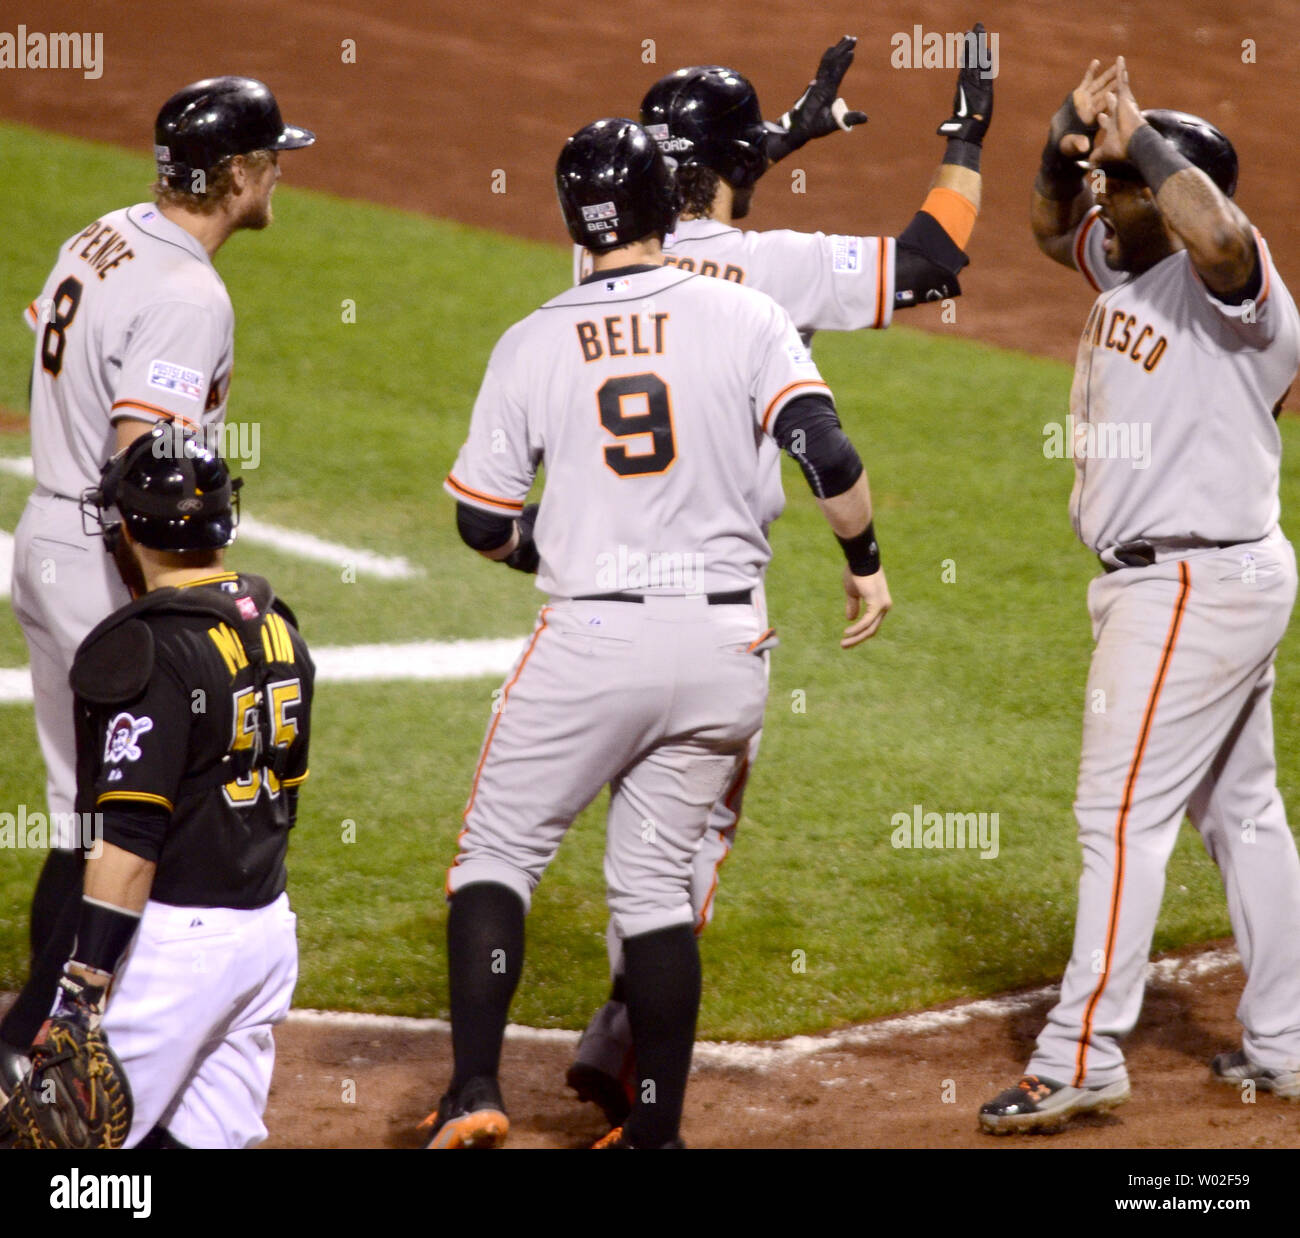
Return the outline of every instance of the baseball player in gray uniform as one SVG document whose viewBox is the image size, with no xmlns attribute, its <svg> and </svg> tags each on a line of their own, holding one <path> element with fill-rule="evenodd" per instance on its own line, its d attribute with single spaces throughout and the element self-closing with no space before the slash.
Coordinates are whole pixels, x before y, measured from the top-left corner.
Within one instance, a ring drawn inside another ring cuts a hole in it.
<svg viewBox="0 0 1300 1238">
<path fill-rule="evenodd" d="M 62 937 L 73 932 L 81 862 L 71 826 L 76 784 L 73 698 L 68 678 L 76 648 L 95 624 L 130 599 L 96 539 L 84 532 L 77 500 L 95 484 L 108 457 L 163 420 L 207 433 L 224 420 L 233 359 L 232 305 L 212 258 L 234 231 L 268 227 L 280 151 L 312 144 L 312 133 L 283 123 L 274 97 L 263 83 L 243 77 L 219 77 L 193 83 L 166 100 L 156 119 L 156 201 L 127 207 L 99 218 L 64 243 L 43 289 L 24 312 L 36 336 L 30 403 L 33 464 L 36 484 L 15 534 L 12 603 L 29 648 L 38 738 L 47 769 L 47 797 L 52 823 L 63 823 L 38 884 L 32 911 L 32 954 L 40 954 L 63 919 Z M 20 999 L 0 1027 L 0 1089 L 13 1064 L 14 1051 L 26 1047 L 45 1016 L 57 972 L 37 967 L 32 975 L 33 992 Z"/>
<path fill-rule="evenodd" d="M 1138 110 L 1122 58 L 1104 72 L 1096 61 L 1053 120 L 1031 208 L 1034 234 L 1047 256 L 1078 269 L 1100 293 L 1081 337 L 1070 403 L 1076 473 L 1070 508 L 1074 529 L 1106 569 L 1090 584 L 1088 601 L 1094 636 L 1075 809 L 1084 858 L 1073 950 L 1060 993 L 1021 1082 L 981 1107 L 979 1125 L 990 1133 L 1057 1130 L 1076 1114 L 1109 1110 L 1129 1098 L 1130 1084 L 1119 1041 L 1137 1022 L 1167 861 L 1186 813 L 1220 869 L 1247 983 L 1237 1012 L 1244 1029 L 1243 1047 L 1213 1059 L 1214 1078 L 1300 1098 L 1300 862 L 1277 785 L 1271 711 L 1275 656 L 1297 592 L 1295 553 L 1278 526 L 1280 439 L 1275 421 L 1300 361 L 1300 317 L 1263 240 L 1234 201 L 1238 160 L 1227 138 L 1204 120 L 1179 112 Z M 1092 147 L 1087 176 L 1073 161 Z M 1149 454 L 1131 448 L 1149 433 Z"/>
<path fill-rule="evenodd" d="M 611 788 L 605 867 L 612 920 L 624 946 L 626 1003 L 636 1046 L 638 1086 L 632 1111 L 604 1147 L 677 1147 L 701 985 L 690 874 L 710 813 L 761 720 L 768 685 L 760 653 L 774 642 L 753 598 L 771 551 L 756 511 L 763 437 L 793 448 L 845 553 L 846 648 L 874 636 L 891 604 L 873 531 L 867 475 L 838 421 L 830 394 L 788 314 L 763 293 L 664 265 L 661 245 L 676 216 L 671 175 L 653 138 L 631 120 L 610 119 L 586 127 L 568 141 L 557 163 L 557 187 L 571 237 L 594 252 L 594 274 L 507 331 L 492 354 L 464 445 L 445 484 L 458 503 L 458 527 L 472 549 L 537 576 L 538 587 L 551 595 L 527 647 L 509 676 L 486 734 L 449 879 L 448 947 L 454 1076 L 430 1123 L 434 1148 L 499 1146 L 509 1128 L 497 1080 L 504 1025 L 523 960 L 524 918 L 533 891 L 572 820 L 606 784 Z M 611 580 L 606 569 L 617 561 L 640 564 L 637 581 Z M 548 480 L 538 509 L 524 502 L 543 461 Z"/>
<path fill-rule="evenodd" d="M 853 59 L 856 39 L 847 36 L 824 53 L 813 82 L 778 123 L 764 123 L 754 87 L 736 71 L 712 65 L 681 69 L 655 82 L 641 102 L 641 120 L 673 165 L 684 212 L 664 246 L 666 264 L 739 283 L 767 293 L 788 311 L 806 342 L 817 329 L 844 330 L 888 327 L 894 311 L 961 293 L 956 275 L 967 264 L 966 247 L 981 199 L 980 148 L 992 116 L 993 81 L 980 76 L 979 55 L 983 26 L 972 30 L 970 63 L 959 72 L 952 114 L 937 131 L 949 141 L 923 205 L 899 238 L 742 230 L 732 222 L 747 217 L 757 180 L 772 164 L 808 142 L 867 121 L 865 114 L 847 108 L 837 91 Z M 580 1099 L 597 1103 L 615 1125 L 630 1109 L 634 1074 L 630 1028 L 621 994 L 621 948 L 612 928 L 608 935 L 613 982 L 610 998 L 593 1016 L 565 1078 Z M 730 851 L 762 734 L 756 732 L 710 816 L 709 829 L 695 860 L 691 892 L 699 932 L 711 921 L 721 865 Z M 764 528 L 784 509 L 779 449 L 769 438 L 760 445 L 761 492 L 756 512 Z M 591 270 L 591 251 L 575 248 L 575 275 L 580 278 Z M 763 605 L 762 584 L 755 595 Z"/>
</svg>

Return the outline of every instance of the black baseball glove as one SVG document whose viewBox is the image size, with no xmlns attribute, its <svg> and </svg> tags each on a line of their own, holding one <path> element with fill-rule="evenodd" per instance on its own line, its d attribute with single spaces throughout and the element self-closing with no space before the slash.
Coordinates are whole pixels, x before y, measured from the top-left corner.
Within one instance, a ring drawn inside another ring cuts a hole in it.
<svg viewBox="0 0 1300 1238">
<path fill-rule="evenodd" d="M 868 118 L 864 112 L 850 110 L 838 96 L 839 87 L 854 58 L 856 37 L 846 36 L 823 54 L 815 77 L 798 101 L 775 123 L 769 123 L 765 149 L 769 163 L 775 163 L 811 140 L 867 122 Z"/>
<path fill-rule="evenodd" d="M 952 116 L 938 127 L 937 133 L 950 139 L 958 139 L 979 145 L 987 132 L 993 113 L 993 79 L 984 77 L 979 63 L 965 65 L 959 72 Z M 972 30 L 980 49 L 987 47 L 985 27 L 977 22 Z"/>
<path fill-rule="evenodd" d="M 99 1027 L 105 990 L 73 974 L 64 974 L 55 1012 L 42 1028 L 30 1051 L 31 1067 L 26 1076 L 15 1085 L 12 1096 L 0 1115 L 0 1147 L 23 1149 L 83 1150 L 120 1148 L 128 1135 L 133 1115 L 132 1095 L 122 1066 Z"/>
</svg>

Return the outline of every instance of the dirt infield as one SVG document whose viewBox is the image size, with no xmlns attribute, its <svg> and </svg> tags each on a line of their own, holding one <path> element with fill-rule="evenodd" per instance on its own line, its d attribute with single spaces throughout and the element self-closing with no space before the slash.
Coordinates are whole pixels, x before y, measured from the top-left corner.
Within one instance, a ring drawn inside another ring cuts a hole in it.
<svg viewBox="0 0 1300 1238">
<path fill-rule="evenodd" d="M 148 151 L 153 114 L 169 89 L 213 72 L 242 72 L 270 81 L 290 119 L 319 132 L 314 150 L 284 161 L 289 181 L 543 240 L 564 242 L 552 184 L 553 161 L 564 136 L 599 115 L 633 113 L 650 81 L 683 63 L 733 64 L 753 79 L 769 116 L 789 107 L 812 74 L 822 49 L 846 31 L 861 38 L 844 96 L 871 116 L 866 129 L 809 145 L 760 185 L 751 225 L 863 233 L 899 233 L 919 204 L 943 147 L 933 131 L 951 104 L 953 71 L 891 67 L 894 34 L 961 31 L 980 7 L 949 0 L 885 0 L 867 9 L 855 0 L 823 0 L 812 18 L 803 0 L 663 1 L 652 8 L 626 0 L 585 7 L 548 0 L 525 6 L 464 6 L 445 0 L 389 0 L 369 8 L 344 0 L 188 0 L 182 21 L 173 2 L 141 0 L 92 10 L 104 36 L 104 72 L 96 81 L 71 72 L 0 72 L 0 117 Z M 1224 127 L 1238 147 L 1243 170 L 1238 200 L 1267 238 L 1283 273 L 1300 271 L 1300 220 L 1290 208 L 1288 175 L 1277 173 L 1278 131 L 1269 121 L 1279 102 L 1300 97 L 1300 63 L 1294 55 L 1294 6 L 1287 0 L 1258 0 L 1237 13 L 1215 0 L 1101 0 L 1086 7 L 1054 1 L 998 7 L 983 20 L 999 36 L 995 118 L 985 154 L 985 203 L 954 324 L 941 324 L 936 306 L 908 311 L 906 322 L 1070 360 L 1091 294 L 1083 281 L 1040 257 L 1027 230 L 1026 205 L 1048 118 L 1091 57 L 1127 53 L 1138 102 L 1196 111 Z M 47 0 L 20 6 L 29 30 L 83 30 L 86 5 Z M 806 172 L 806 194 L 792 193 L 791 168 Z M 355 43 L 355 63 L 343 63 L 345 39 Z M 1255 63 L 1242 63 L 1246 39 L 1253 40 Z M 496 171 L 505 172 L 505 192 L 492 192 Z"/>
<path fill-rule="evenodd" d="M 975 1128 L 978 1104 L 1016 1080 L 1050 1006 L 1052 995 L 1039 993 L 1007 1015 L 977 1016 L 953 1028 L 913 1032 L 903 1027 L 867 1044 L 836 1044 L 758 1069 L 721 1064 L 701 1052 L 688 1091 L 684 1138 L 697 1148 L 1300 1148 L 1300 1106 L 1264 1094 L 1245 1104 L 1240 1090 L 1211 1081 L 1207 1066 L 1214 1053 L 1238 1046 L 1240 1033 L 1232 1014 L 1243 980 L 1236 965 L 1198 975 L 1205 950 L 1184 953 L 1148 987 L 1142 1018 L 1127 1047 L 1133 1094 L 1130 1102 L 1107 1117 L 1082 1118 L 1057 1136 L 989 1137 Z M 277 1032 L 278 1061 L 267 1119 L 272 1147 L 413 1148 L 422 1144 L 418 1126 L 450 1076 L 450 1039 L 440 1032 L 313 1026 L 293 1022 Z M 507 1040 L 501 1078 L 512 1121 L 510 1147 L 585 1148 L 607 1131 L 596 1108 L 578 1104 L 563 1082 L 573 1045 L 533 1038 Z"/>
<path fill-rule="evenodd" d="M 663 0 L 652 8 L 622 0 L 591 8 L 542 0 L 525 8 L 393 0 L 367 8 L 342 0 L 187 0 L 144 0 L 92 10 L 104 38 L 105 72 L 94 81 L 72 72 L 0 72 L 0 117 L 147 152 L 156 106 L 177 85 L 216 72 L 261 76 L 274 87 L 288 119 L 318 131 L 318 146 L 284 161 L 287 181 L 557 243 L 564 241 L 550 178 L 562 137 L 598 115 L 633 112 L 648 83 L 681 63 L 729 62 L 753 77 L 770 116 L 795 100 L 825 46 L 847 31 L 862 37 L 845 96 L 872 116 L 866 130 L 816 143 L 790 160 L 806 172 L 807 193 L 796 195 L 784 166 L 760 185 L 752 225 L 863 233 L 900 231 L 918 204 L 943 147 L 932 131 L 950 107 L 953 72 L 891 68 L 891 36 L 904 31 L 959 31 L 979 7 L 933 0 L 862 5 L 854 0 L 823 0 L 813 18 L 801 0 L 713 4 Z M 1300 280 L 1300 222 L 1289 208 L 1290 171 L 1277 174 L 1281 103 L 1300 96 L 1291 0 L 1261 0 L 1230 16 L 1219 0 L 1101 0 L 1085 8 L 1056 1 L 999 9 L 984 19 L 1000 38 L 996 113 L 985 159 L 985 200 L 955 325 L 942 325 L 933 306 L 909 313 L 907 323 L 1069 359 L 1091 295 L 1082 281 L 1041 258 L 1027 233 L 1026 203 L 1047 120 L 1090 56 L 1127 53 L 1139 102 L 1195 110 L 1223 126 L 1237 143 L 1243 168 L 1238 200 L 1267 238 L 1282 271 Z M 1242 979 L 1235 969 L 1195 981 L 1180 977 L 1154 985 L 1129 1050 L 1134 1099 L 1110 1118 L 1085 1121 L 1055 1139 L 988 1140 L 975 1131 L 974 1109 L 1020 1070 L 1046 1012 L 1048 999 L 1007 1018 L 818 1053 L 766 1072 L 705 1065 L 693 1077 L 684 1134 L 698 1147 L 1062 1147 L 1300 1147 L 1300 1110 L 1263 1095 L 1254 1105 L 1208 1080 L 1208 1057 L 1240 1040 L 1233 1014 Z M 272 1147 L 409 1147 L 450 1071 L 446 1036 L 295 1026 L 284 1028 L 268 1120 Z M 574 1103 L 562 1085 L 568 1045 L 511 1041 L 502 1067 L 517 1147 L 581 1147 L 605 1132 L 595 1110 Z M 51 1 L 24 4 L 3 29 L 84 30 L 87 7 Z M 1256 63 L 1242 63 L 1245 39 L 1254 40 Z M 355 63 L 343 62 L 344 40 L 355 40 Z M 504 170 L 506 193 L 491 191 L 496 171 Z"/>
</svg>

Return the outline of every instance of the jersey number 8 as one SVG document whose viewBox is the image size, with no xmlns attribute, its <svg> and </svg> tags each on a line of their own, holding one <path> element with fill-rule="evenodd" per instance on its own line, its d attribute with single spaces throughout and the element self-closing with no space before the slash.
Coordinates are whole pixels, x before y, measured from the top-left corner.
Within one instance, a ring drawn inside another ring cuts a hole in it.
<svg viewBox="0 0 1300 1238">
<path fill-rule="evenodd" d="M 77 312 L 84 287 L 76 278 L 69 276 L 58 287 L 48 311 L 50 316 L 42 337 L 41 351 L 42 367 L 56 379 L 60 373 L 66 341 L 65 330 L 72 322 Z"/>
</svg>

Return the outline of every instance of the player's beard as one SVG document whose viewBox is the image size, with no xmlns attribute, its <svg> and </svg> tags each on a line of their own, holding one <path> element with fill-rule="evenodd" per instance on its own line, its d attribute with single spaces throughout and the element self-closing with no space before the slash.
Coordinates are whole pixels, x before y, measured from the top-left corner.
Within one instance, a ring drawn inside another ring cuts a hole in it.
<svg viewBox="0 0 1300 1238">
<path fill-rule="evenodd" d="M 733 220 L 743 219 L 748 215 L 752 202 L 753 188 L 752 186 L 743 190 L 734 190 L 731 214 Z"/>
<path fill-rule="evenodd" d="M 269 193 L 263 198 L 251 202 L 246 207 L 235 219 L 235 230 L 243 229 L 250 230 L 262 230 L 268 227 L 273 221 L 273 211 L 271 201 L 271 195 Z"/>
</svg>

